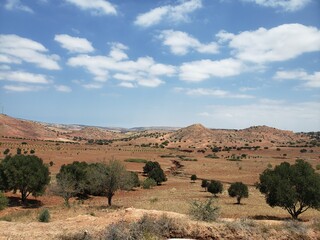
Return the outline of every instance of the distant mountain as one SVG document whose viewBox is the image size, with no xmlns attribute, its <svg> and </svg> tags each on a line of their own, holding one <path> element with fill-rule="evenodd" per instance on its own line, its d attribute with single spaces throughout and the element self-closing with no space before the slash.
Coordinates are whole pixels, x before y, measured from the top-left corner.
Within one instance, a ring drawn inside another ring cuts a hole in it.
<svg viewBox="0 0 320 240">
<path fill-rule="evenodd" d="M 170 142 L 169 147 L 176 147 L 180 146 L 185 147 L 190 146 L 205 147 L 208 145 L 220 145 L 222 144 L 231 146 L 235 144 L 247 144 L 254 145 L 255 143 L 263 145 L 278 144 L 290 142 L 294 142 L 305 139 L 311 138 L 306 134 L 282 130 L 266 126 L 255 126 L 240 130 L 214 129 L 210 129 L 200 124 L 194 124 L 185 128 L 167 127 L 140 127 L 127 129 L 125 128 L 117 128 L 88 126 L 76 124 L 57 124 L 45 123 L 14 118 L 6 115 L 0 114 L 0 131 L 2 136 L 9 137 L 16 137 L 32 139 L 52 140 L 75 141 L 87 140 L 92 139 L 99 140 L 126 139 L 134 142 L 134 144 L 141 144 L 147 142 L 160 143 L 166 139 Z"/>
</svg>

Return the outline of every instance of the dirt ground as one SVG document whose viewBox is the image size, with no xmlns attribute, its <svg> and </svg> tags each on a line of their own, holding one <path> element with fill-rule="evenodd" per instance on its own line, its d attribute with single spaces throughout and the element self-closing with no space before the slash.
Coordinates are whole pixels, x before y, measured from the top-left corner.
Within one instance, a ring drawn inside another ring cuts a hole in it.
<svg viewBox="0 0 320 240">
<path fill-rule="evenodd" d="M 61 166 L 75 161 L 98 162 L 114 159 L 122 161 L 128 170 L 141 173 L 144 163 L 125 162 L 126 159 L 142 159 L 154 161 L 158 161 L 167 174 L 168 181 L 161 185 L 148 190 L 138 188 L 133 191 L 118 191 L 112 200 L 117 210 L 106 208 L 106 197 L 92 197 L 82 202 L 72 198 L 72 208 L 66 209 L 63 205 L 63 200 L 47 191 L 46 195 L 36 198 L 30 197 L 30 200 L 38 201 L 39 206 L 26 209 L 16 204 L 0 212 L 1 220 L 9 219 L 13 222 L 0 221 L 0 228 L 3 234 L 1 239 L 20 239 L 20 233 L 11 238 L 10 231 L 12 224 L 16 223 L 26 235 L 33 229 L 40 232 L 44 225 L 37 222 L 37 215 L 43 207 L 49 208 L 54 225 L 50 224 L 46 226 L 46 239 L 50 239 L 59 232 L 78 230 L 84 222 L 96 232 L 101 230 L 113 217 L 104 218 L 105 214 L 117 214 L 127 208 L 166 211 L 187 215 L 192 200 L 205 200 L 211 197 L 211 193 L 205 192 L 201 185 L 201 179 L 220 180 L 224 186 L 224 191 L 216 199 L 215 204 L 220 207 L 220 217 L 233 219 L 248 218 L 258 220 L 262 219 L 285 220 L 290 216 L 286 211 L 280 208 L 272 208 L 265 203 L 264 197 L 254 186 L 262 172 L 268 167 L 273 167 L 284 161 L 294 163 L 296 159 L 303 158 L 315 167 L 320 164 L 320 147 L 308 148 L 306 153 L 300 153 L 301 148 L 283 147 L 270 147 L 265 150 L 262 146 L 259 150 L 235 149 L 228 152 L 224 151 L 216 154 L 219 158 L 206 158 L 205 156 L 212 153 L 209 149 L 205 153 L 194 150 L 192 153 L 179 151 L 178 149 L 156 148 L 135 146 L 115 143 L 110 146 L 64 143 L 35 140 L 26 140 L 2 138 L 0 147 L 1 155 L 8 147 L 13 155 L 17 148 L 21 148 L 23 152 L 32 150 L 47 163 L 54 162 L 50 168 L 52 183 Z M 235 204 L 236 200 L 228 196 L 227 191 L 229 184 L 236 181 L 241 181 L 249 185 L 249 198 L 243 199 L 241 205 Z M 309 210 L 301 215 L 302 221 L 311 221 L 315 219 L 320 219 L 320 211 Z M 173 166 L 172 160 L 179 160 L 183 166 L 178 175 L 174 175 L 169 169 Z M 228 160 L 233 153 L 237 156 L 246 155 L 241 161 L 232 161 Z M 191 174 L 197 174 L 198 180 L 193 184 L 190 180 Z M 19 195 L 10 194 L 11 199 L 17 200 Z M 39 237 L 30 233 L 34 238 Z M 183 155 L 183 159 L 176 156 Z M 21 239 L 29 239 L 24 238 L 21 234 Z"/>
</svg>

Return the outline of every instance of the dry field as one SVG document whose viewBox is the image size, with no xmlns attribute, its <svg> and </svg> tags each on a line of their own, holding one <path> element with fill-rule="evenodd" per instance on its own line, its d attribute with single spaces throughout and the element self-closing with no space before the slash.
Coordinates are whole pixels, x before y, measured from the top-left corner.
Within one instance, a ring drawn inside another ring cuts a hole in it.
<svg viewBox="0 0 320 240">
<path fill-rule="evenodd" d="M 301 153 L 300 148 L 271 146 L 266 149 L 262 146 L 257 150 L 243 149 L 239 150 L 233 149 L 228 152 L 224 151 L 216 153 L 218 158 L 210 158 L 204 157 L 213 152 L 209 149 L 204 152 L 198 152 L 196 148 L 191 152 L 183 152 L 178 149 L 143 147 L 121 142 L 117 142 L 109 145 L 93 145 L 34 140 L 25 140 L 9 138 L 2 138 L 0 147 L 1 155 L 5 149 L 9 148 L 11 153 L 15 153 L 17 148 L 21 148 L 23 152 L 33 149 L 36 155 L 40 157 L 47 163 L 54 162 L 50 169 L 52 182 L 56 181 L 55 177 L 62 164 L 67 164 L 75 161 L 98 162 L 114 159 L 123 161 L 127 169 L 141 173 L 144 163 L 126 162 L 125 159 L 141 159 L 158 161 L 167 174 L 168 181 L 161 185 L 148 190 L 138 188 L 133 191 L 118 191 L 113 200 L 114 207 L 110 209 L 106 206 L 107 202 L 105 197 L 92 197 L 84 201 L 72 200 L 72 206 L 69 210 L 64 207 L 62 198 L 52 195 L 49 190 L 44 196 L 33 199 L 41 202 L 41 206 L 27 209 L 17 205 L 12 206 L 0 212 L 0 219 L 26 224 L 32 222 L 37 222 L 37 215 L 42 207 L 49 208 L 53 222 L 66 221 L 88 216 L 78 222 L 87 221 L 89 217 L 104 218 L 107 213 L 127 208 L 166 211 L 187 214 L 191 200 L 205 200 L 212 196 L 201 187 L 201 179 L 213 179 L 223 181 L 225 191 L 216 198 L 215 204 L 220 207 L 220 218 L 225 219 L 239 219 L 246 218 L 258 220 L 284 220 L 289 218 L 289 214 L 281 208 L 272 208 L 265 203 L 264 197 L 254 188 L 254 183 L 258 181 L 259 174 L 268 167 L 277 165 L 284 161 L 294 163 L 297 158 L 305 159 L 315 167 L 320 164 L 320 147 L 308 148 L 306 153 Z M 236 200 L 228 196 L 227 190 L 230 182 L 241 181 L 249 185 L 249 198 L 243 199 L 241 205 L 235 204 Z M 309 210 L 300 216 L 302 220 L 309 222 L 315 219 L 320 219 L 320 211 Z M 176 176 L 170 169 L 173 165 L 172 160 L 179 160 L 183 167 Z M 233 154 L 237 156 L 247 155 L 239 161 L 228 161 Z M 191 174 L 196 174 L 199 179 L 194 184 L 190 180 Z M 19 195 L 7 194 L 14 199 Z M 186 145 L 183 149 L 189 149 Z M 139 174 L 140 179 L 144 178 Z"/>
</svg>

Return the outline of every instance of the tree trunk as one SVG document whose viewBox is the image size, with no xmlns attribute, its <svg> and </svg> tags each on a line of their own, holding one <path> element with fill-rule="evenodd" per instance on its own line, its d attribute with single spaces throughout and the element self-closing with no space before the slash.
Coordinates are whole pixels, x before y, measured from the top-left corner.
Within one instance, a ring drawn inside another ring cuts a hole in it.
<svg viewBox="0 0 320 240">
<path fill-rule="evenodd" d="M 107 196 L 108 201 L 108 205 L 111 206 L 112 204 L 112 198 L 114 194 L 112 193 L 108 193 Z"/>
<path fill-rule="evenodd" d="M 240 204 L 241 198 L 240 196 L 237 196 L 237 204 Z"/>
</svg>

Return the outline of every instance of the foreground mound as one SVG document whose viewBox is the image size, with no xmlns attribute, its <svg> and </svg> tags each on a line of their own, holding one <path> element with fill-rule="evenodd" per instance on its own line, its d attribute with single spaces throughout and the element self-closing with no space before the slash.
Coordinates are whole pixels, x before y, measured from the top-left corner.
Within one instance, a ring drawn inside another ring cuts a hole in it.
<svg viewBox="0 0 320 240">
<path fill-rule="evenodd" d="M 76 217 L 45 223 L 34 222 L 28 223 L 7 222 L 3 221 L 0 222 L 1 235 L 0 239 L 126 239 L 131 236 L 131 239 L 157 239 L 180 238 L 205 239 L 307 239 L 316 239 L 320 234 L 320 222 L 315 220 L 307 223 L 297 222 L 269 221 L 260 221 L 244 219 L 237 220 L 233 219 L 220 219 L 219 221 L 210 223 L 194 221 L 186 215 L 170 212 L 129 208 L 110 212 L 106 212 L 98 217 L 89 215 L 80 215 Z"/>
</svg>

